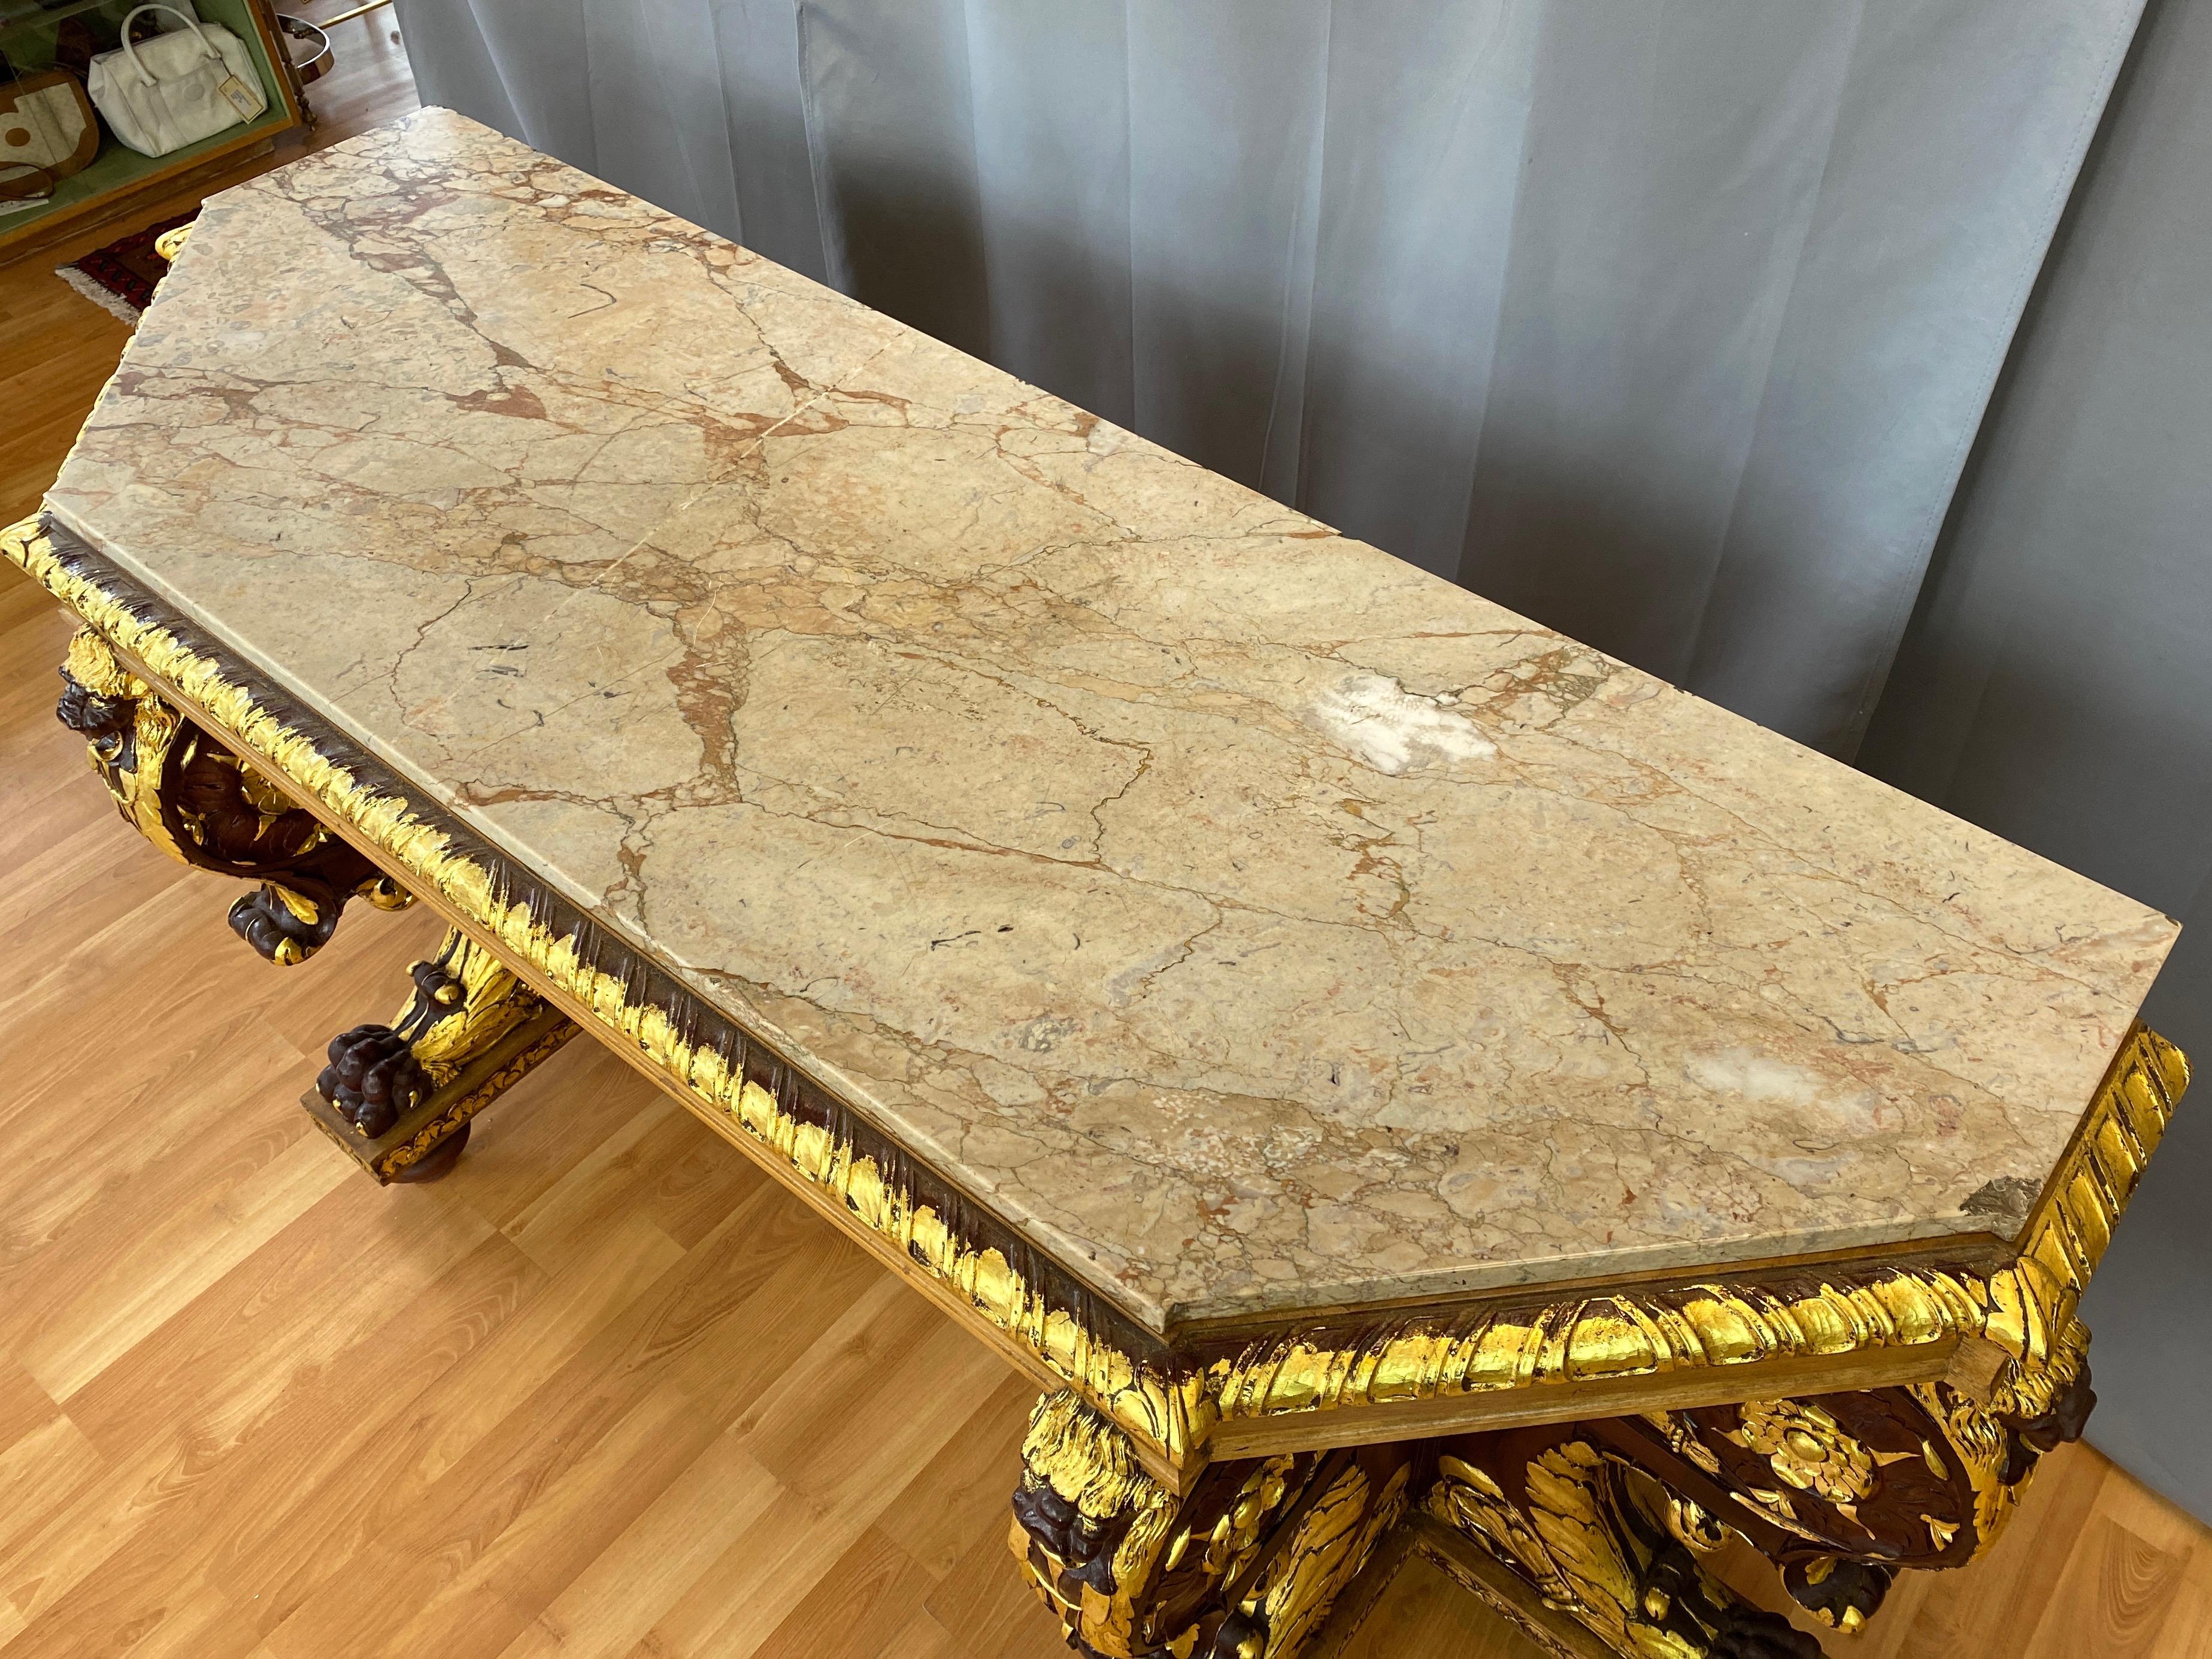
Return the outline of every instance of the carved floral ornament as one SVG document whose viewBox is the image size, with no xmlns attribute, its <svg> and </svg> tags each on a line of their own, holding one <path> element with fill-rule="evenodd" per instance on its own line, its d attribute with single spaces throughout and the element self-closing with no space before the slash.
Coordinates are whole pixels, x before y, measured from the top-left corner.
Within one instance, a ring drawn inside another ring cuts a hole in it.
<svg viewBox="0 0 2212 1659">
<path fill-rule="evenodd" d="M 1739 1409 L 1741 1426 L 1735 1437 L 1747 1448 L 1766 1456 L 1777 1479 L 1798 1490 L 1814 1492 L 1833 1503 L 1854 1503 L 1872 1494 L 1875 1486 L 1875 1460 L 1866 1449 L 1844 1432 L 1828 1412 L 1815 1403 L 1784 1401 L 1745 1402 Z"/>
</svg>

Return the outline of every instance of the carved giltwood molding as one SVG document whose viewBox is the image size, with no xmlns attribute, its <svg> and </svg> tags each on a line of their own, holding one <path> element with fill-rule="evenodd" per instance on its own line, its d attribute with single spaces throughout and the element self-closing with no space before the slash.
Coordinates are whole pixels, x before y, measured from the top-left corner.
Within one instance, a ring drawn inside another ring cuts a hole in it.
<svg viewBox="0 0 2212 1659">
<path fill-rule="evenodd" d="M 324 817 L 489 939 L 542 990 L 564 999 L 700 1113 L 887 1246 L 903 1267 L 971 1311 L 1129 1435 L 1150 1468 L 1187 1490 L 1204 1464 L 1214 1425 L 1598 1382 L 1741 1375 L 1739 1399 L 1762 1393 L 1760 1370 L 1778 1362 L 1986 1340 L 2002 1355 L 1987 1407 L 2022 1425 L 2044 1421 L 2059 1407 L 2081 1343 L 2073 1310 L 2189 1076 L 2179 1050 L 2140 1027 L 2127 1040 L 2007 1266 L 1859 1266 L 1791 1269 L 1594 1296 L 1490 1304 L 1449 1313 L 1357 1316 L 1252 1338 L 1193 1343 L 1141 1328 L 975 1201 L 584 915 L 537 884 L 457 820 L 411 795 L 378 763 L 256 676 L 227 665 L 214 644 L 75 539 L 27 520 L 0 533 L 1 553 L 179 694 L 225 741 L 282 777 Z"/>
<path fill-rule="evenodd" d="M 1250 1344 L 1209 1369 L 1207 1395 L 1222 1419 L 1248 1419 L 1563 1384 L 1649 1377 L 1974 1339 L 1991 1343 L 2005 1358 L 1991 1386 L 1991 1408 L 2027 1420 L 2044 1416 L 2071 1379 L 2087 1339 L 2073 1317 L 2082 1291 L 2190 1078 L 2186 1059 L 2167 1041 L 2138 1025 L 2120 1048 L 2057 1174 L 2024 1231 L 2016 1260 L 1990 1273 L 1878 1265 L 1782 1272 L 1753 1282 L 1728 1280 L 1380 1322 L 1347 1336 L 1341 1322 L 1316 1333 L 1289 1332 Z"/>
</svg>

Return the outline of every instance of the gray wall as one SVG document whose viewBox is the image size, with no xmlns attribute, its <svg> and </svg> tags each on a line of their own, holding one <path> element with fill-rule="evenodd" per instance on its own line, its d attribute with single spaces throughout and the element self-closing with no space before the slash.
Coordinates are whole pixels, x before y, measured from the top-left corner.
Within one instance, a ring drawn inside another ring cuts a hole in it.
<svg viewBox="0 0 2212 1659">
<path fill-rule="evenodd" d="M 2092 1287 L 2086 1308 L 2100 1406 L 2089 1437 L 2125 1466 L 2204 1518 L 2212 1519 L 2212 6 L 2203 0 L 2154 0 L 1992 406 L 1860 763 L 1899 786 L 2167 911 L 2185 927 L 2144 1017 L 2195 1056 L 2201 1073 Z"/>
</svg>

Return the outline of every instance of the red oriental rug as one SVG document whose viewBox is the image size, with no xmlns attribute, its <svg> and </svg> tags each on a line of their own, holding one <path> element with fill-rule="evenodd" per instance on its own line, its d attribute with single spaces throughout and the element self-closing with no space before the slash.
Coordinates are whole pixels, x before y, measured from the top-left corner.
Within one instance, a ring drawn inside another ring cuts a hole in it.
<svg viewBox="0 0 2212 1659">
<path fill-rule="evenodd" d="M 127 324 L 135 325 L 169 266 L 155 251 L 155 240 L 162 234 L 196 217 L 198 209 L 191 212 L 165 219 L 90 252 L 72 264 L 58 268 L 56 274 L 73 289 Z"/>
</svg>

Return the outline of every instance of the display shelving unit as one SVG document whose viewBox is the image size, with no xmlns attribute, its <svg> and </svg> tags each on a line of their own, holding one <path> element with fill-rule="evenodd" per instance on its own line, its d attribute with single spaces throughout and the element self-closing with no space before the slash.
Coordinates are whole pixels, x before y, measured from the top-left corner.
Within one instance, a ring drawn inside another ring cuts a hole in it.
<svg viewBox="0 0 2212 1659">
<path fill-rule="evenodd" d="M 120 144 L 104 126 L 99 155 L 83 170 L 61 181 L 51 198 L 40 204 L 0 214 L 0 264 L 57 244 L 171 192 L 202 180 L 211 183 L 279 146 L 304 139 L 311 120 L 290 54 L 269 0 L 187 0 L 202 22 L 224 25 L 244 43 L 258 74 L 269 104 L 260 117 L 163 156 L 143 156 Z M 115 35 L 135 0 L 65 0 L 49 5 L 36 0 L 0 0 L 0 52 L 18 75 L 52 66 L 62 24 L 82 17 L 106 35 Z M 9 78 L 0 70 L 0 88 Z"/>
</svg>

